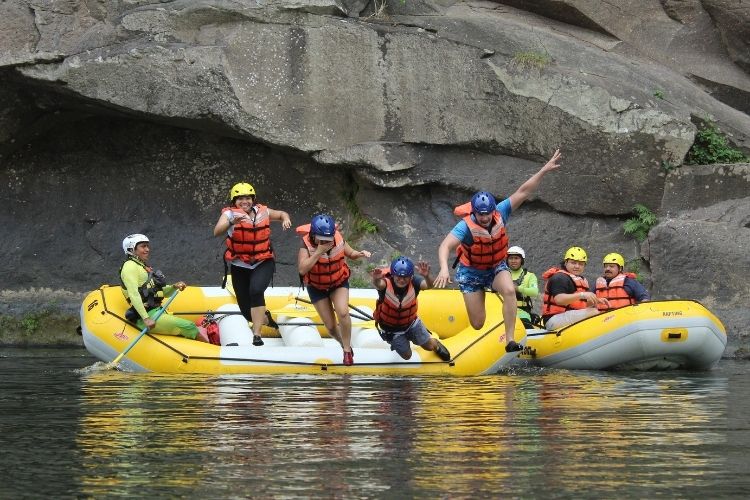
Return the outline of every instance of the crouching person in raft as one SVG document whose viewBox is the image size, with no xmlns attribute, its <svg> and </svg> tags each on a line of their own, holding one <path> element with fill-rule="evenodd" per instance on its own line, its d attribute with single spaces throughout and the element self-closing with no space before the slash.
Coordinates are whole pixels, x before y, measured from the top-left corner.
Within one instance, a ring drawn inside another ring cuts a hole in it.
<svg viewBox="0 0 750 500">
<path fill-rule="evenodd" d="M 331 337 L 337 340 L 343 347 L 343 364 L 349 366 L 353 364 L 353 350 L 351 346 L 351 318 L 349 314 L 349 282 L 350 270 L 346 262 L 347 257 L 354 260 L 364 257 L 368 258 L 372 255 L 366 250 L 354 250 L 345 242 L 332 217 L 326 214 L 320 214 L 313 217 L 309 225 L 300 226 L 295 230 L 302 238 L 302 243 L 298 253 L 298 271 L 307 287 L 309 297 Z"/>
<path fill-rule="evenodd" d="M 172 285 L 167 285 L 165 276 L 159 271 L 153 269 L 148 264 L 150 256 L 150 241 L 144 234 L 132 234 L 125 237 L 122 244 L 126 259 L 122 265 L 119 272 L 123 294 L 131 306 L 125 313 L 126 319 L 136 324 L 139 329 L 148 328 L 151 333 L 169 335 L 179 335 L 190 339 L 208 342 L 209 340 L 205 332 L 189 320 L 177 317 L 165 312 L 157 320 L 153 320 L 165 296 L 170 296 L 177 290 L 183 290 L 188 286 L 180 280 Z"/>
<path fill-rule="evenodd" d="M 389 269 L 376 268 L 372 272 L 372 282 L 379 294 L 374 315 L 375 321 L 382 338 L 404 359 L 410 359 L 412 355 L 410 341 L 428 351 L 433 351 L 444 361 L 449 361 L 451 356 L 446 347 L 438 340 L 431 335 L 417 314 L 418 305 L 417 296 L 421 290 L 431 288 L 433 281 L 430 275 L 430 265 L 425 262 L 418 262 L 417 267 L 418 275 L 415 276 L 415 266 L 411 260 L 402 256 L 392 261 Z"/>
</svg>

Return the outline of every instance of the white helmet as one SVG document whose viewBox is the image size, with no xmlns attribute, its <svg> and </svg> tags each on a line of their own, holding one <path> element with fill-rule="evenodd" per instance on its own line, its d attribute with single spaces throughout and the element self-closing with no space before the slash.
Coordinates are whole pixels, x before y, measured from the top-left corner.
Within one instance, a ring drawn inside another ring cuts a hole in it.
<svg viewBox="0 0 750 500">
<path fill-rule="evenodd" d="M 137 234 L 131 234 L 125 237 L 122 243 L 122 248 L 126 255 L 132 255 L 134 250 L 138 243 L 145 242 L 149 242 L 148 237 L 142 234 L 135 233 Z"/>
<path fill-rule="evenodd" d="M 508 255 L 517 255 L 521 256 L 522 259 L 525 259 L 525 251 L 519 246 L 513 246 L 508 249 L 507 254 Z"/>
</svg>

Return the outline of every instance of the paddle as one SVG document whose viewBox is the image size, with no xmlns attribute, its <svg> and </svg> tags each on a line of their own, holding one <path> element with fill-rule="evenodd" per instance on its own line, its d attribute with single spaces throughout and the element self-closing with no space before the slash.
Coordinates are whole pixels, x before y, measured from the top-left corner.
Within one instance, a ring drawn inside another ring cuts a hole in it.
<svg viewBox="0 0 750 500">
<path fill-rule="evenodd" d="M 146 325 L 140 332 L 138 336 L 127 346 L 125 350 L 116 357 L 113 361 L 108 364 L 107 368 L 112 368 L 118 364 L 119 362 L 135 345 L 146 333 L 150 329 Z M 156 322 L 180 291 L 176 290 L 163 305 L 158 309 L 156 313 L 152 319 Z"/>
</svg>

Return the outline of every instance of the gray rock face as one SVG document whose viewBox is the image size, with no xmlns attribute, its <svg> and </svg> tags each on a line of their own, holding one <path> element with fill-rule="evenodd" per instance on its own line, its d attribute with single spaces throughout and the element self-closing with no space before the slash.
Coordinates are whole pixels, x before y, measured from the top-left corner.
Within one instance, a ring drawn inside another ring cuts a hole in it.
<svg viewBox="0 0 750 500">
<path fill-rule="evenodd" d="M 748 71 L 750 3 L 733 0 L 624 0 L 616 2 L 604 2 L 596 0 L 500 0 L 501 3 L 532 11 L 541 15 L 586 28 L 600 31 L 626 43 L 614 48 L 616 52 L 631 53 L 632 49 L 689 77 L 717 98 L 746 113 L 750 110 L 750 77 Z"/>
<path fill-rule="evenodd" d="M 699 301 L 714 311 L 721 311 L 720 315 L 728 330 L 735 332 L 746 332 L 750 309 L 748 298 L 750 287 L 747 280 L 750 271 L 750 197 L 717 203 L 711 207 L 682 212 L 678 216 L 667 218 L 650 232 L 647 256 L 653 275 L 660 278 L 654 281 L 653 294 L 658 297 L 668 298 L 689 297 Z"/>
<path fill-rule="evenodd" d="M 590 254 L 589 279 L 595 278 L 602 255 L 618 250 L 635 264 L 656 298 L 679 296 L 705 300 L 740 333 L 748 313 L 737 300 L 745 291 L 745 280 L 724 281 L 722 290 L 706 294 L 695 282 L 714 284 L 727 258 L 748 264 L 728 243 L 746 237 L 741 215 L 728 219 L 715 215 L 724 210 L 740 213 L 748 182 L 746 166 L 664 169 L 681 163 L 693 142 L 697 123 L 709 118 L 728 134 L 732 145 L 750 151 L 745 5 L 720 1 L 603 3 L 590 1 L 468 2 L 433 0 L 384 4 L 353 0 L 277 0 L 268 2 L 219 0 L 15 2 L 0 2 L 0 195 L 4 201 L 0 214 L 6 236 L 0 243 L 7 265 L 0 268 L 0 290 L 13 291 L 44 287 L 79 293 L 115 279 L 121 257 L 120 240 L 128 232 L 146 232 L 154 239 L 154 257 L 167 274 L 200 284 L 220 282 L 222 243 L 210 234 L 230 185 L 243 179 L 254 184 L 263 202 L 291 213 L 295 225 L 305 223 L 317 211 L 331 211 L 341 222 L 353 245 L 373 250 L 377 264 L 399 251 L 436 262 L 436 248 L 455 221 L 450 211 L 480 188 L 508 196 L 539 168 L 558 146 L 563 152 L 563 168 L 546 177 L 532 199 L 511 217 L 511 241 L 528 249 L 528 263 L 538 274 L 557 262 L 570 245 L 584 246 Z M 298 237 L 275 226 L 273 236 L 278 262 L 276 285 L 295 285 Z M 622 225 L 636 203 L 646 204 L 662 218 L 643 247 L 622 234 Z M 689 245 L 696 239 L 712 246 L 708 267 Z M 354 229 L 364 219 L 379 232 L 365 235 Z M 367 265 L 358 265 L 354 276 L 364 284 Z M 695 270 L 697 277 L 684 280 L 685 269 Z M 677 233 L 694 231 L 692 240 Z"/>
<path fill-rule="evenodd" d="M 747 1 L 727 0 L 703 0 L 702 4 L 713 20 L 729 55 L 735 63 L 747 73 L 750 72 L 750 5 Z"/>
<path fill-rule="evenodd" d="M 729 165 L 693 166 L 684 166 L 671 172 L 666 180 L 664 194 L 662 202 L 662 211 L 670 215 L 693 209 L 713 206 L 722 201 L 729 200 L 740 200 L 748 196 L 750 192 L 750 164 L 727 164 Z"/>
</svg>

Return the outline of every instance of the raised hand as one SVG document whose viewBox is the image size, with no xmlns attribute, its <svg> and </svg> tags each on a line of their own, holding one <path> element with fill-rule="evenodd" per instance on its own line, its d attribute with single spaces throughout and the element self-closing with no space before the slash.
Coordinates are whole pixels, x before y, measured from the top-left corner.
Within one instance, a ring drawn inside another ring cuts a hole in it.
<svg viewBox="0 0 750 500">
<path fill-rule="evenodd" d="M 424 261 L 419 261 L 416 265 L 416 269 L 417 273 L 421 275 L 426 277 L 429 276 L 430 270 L 430 265 L 428 262 Z"/>
</svg>

